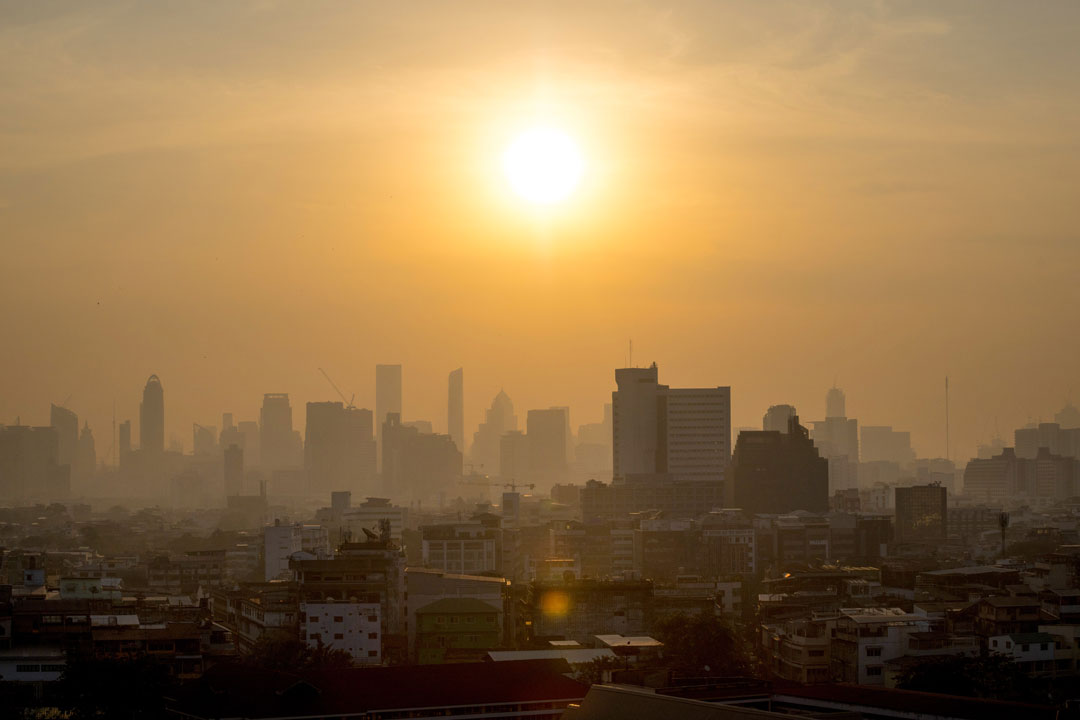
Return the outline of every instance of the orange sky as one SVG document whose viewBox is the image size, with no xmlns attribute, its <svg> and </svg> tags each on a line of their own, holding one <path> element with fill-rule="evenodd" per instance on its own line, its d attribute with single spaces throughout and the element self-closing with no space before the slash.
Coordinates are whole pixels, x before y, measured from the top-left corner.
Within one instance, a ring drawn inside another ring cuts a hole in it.
<svg viewBox="0 0 1080 720">
<path fill-rule="evenodd" d="M 1078 367 L 1080 129 L 1079 6 L 1073 2 L 767 3 L 748 1 L 692 3 L 378 3 L 36 3 L 0 6 L 0 329 L 0 422 L 47 423 L 49 402 L 64 400 L 95 428 L 100 453 L 111 444 L 110 413 L 135 420 L 142 384 L 154 372 L 165 384 L 168 429 L 190 448 L 190 422 L 219 425 L 222 409 L 254 419 L 263 392 L 290 392 L 298 423 L 304 401 L 333 399 L 318 366 L 370 407 L 375 362 L 405 364 L 405 415 L 445 429 L 446 373 L 465 366 L 468 433 L 501 386 L 519 408 L 570 404 L 572 424 L 596 421 L 633 337 L 636 362 L 658 361 L 663 383 L 732 386 L 735 425 L 755 425 L 769 403 L 793 402 L 805 420 L 822 416 L 824 392 L 836 379 L 859 421 L 911 430 L 919 455 L 944 454 L 943 377 L 951 375 L 954 456 L 967 457 L 999 427 L 1005 437 L 1029 419 L 1049 419 L 1069 395 L 1080 402 Z M 589 163 L 582 188 L 566 205 L 541 213 L 511 196 L 499 172 L 499 155 L 515 133 L 540 122 L 575 136 Z"/>
</svg>

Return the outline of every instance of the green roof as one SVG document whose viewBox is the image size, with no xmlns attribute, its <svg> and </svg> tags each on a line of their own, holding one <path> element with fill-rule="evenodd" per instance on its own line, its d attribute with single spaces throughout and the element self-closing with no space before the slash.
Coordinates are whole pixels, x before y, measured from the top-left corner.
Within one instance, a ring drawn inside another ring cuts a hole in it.
<svg viewBox="0 0 1080 720">
<path fill-rule="evenodd" d="M 474 598 L 464 597 L 457 598 L 445 598 L 431 603 L 417 610 L 417 614 L 491 614 L 500 612 L 500 609 L 490 604 Z"/>
</svg>

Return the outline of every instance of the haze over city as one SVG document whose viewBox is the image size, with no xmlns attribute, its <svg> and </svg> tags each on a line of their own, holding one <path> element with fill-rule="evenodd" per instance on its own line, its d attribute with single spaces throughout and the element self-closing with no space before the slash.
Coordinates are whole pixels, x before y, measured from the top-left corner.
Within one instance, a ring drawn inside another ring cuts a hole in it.
<svg viewBox="0 0 1080 720">
<path fill-rule="evenodd" d="M 406 419 L 439 418 L 445 372 L 468 367 L 466 423 L 473 426 L 500 387 L 523 406 L 570 405 L 573 421 L 596 422 L 632 338 L 636 365 L 657 361 L 675 385 L 732 385 L 734 426 L 753 426 L 769 403 L 791 402 L 807 416 L 820 416 L 822 391 L 837 382 L 862 421 L 909 428 L 922 455 L 944 456 L 943 378 L 952 380 L 953 445 L 961 458 L 999 431 L 1050 417 L 1077 388 L 1075 333 L 1063 332 L 1059 312 L 1077 304 L 1074 188 L 1077 177 L 1075 5 L 1045 2 L 1035 11 L 1010 3 L 777 4 L 688 3 L 664 10 L 648 4 L 414 6 L 231 4 L 6 4 L 0 35 L 5 112 L 0 141 L 0 220 L 6 240 L 2 279 L 6 383 L 0 401 L 2 420 L 45 423 L 49 403 L 66 399 L 102 434 L 112 416 L 133 417 L 144 377 L 157 372 L 172 390 L 166 420 L 182 441 L 191 422 L 214 423 L 223 407 L 251 415 L 264 392 L 288 392 L 299 401 L 333 399 L 316 368 L 324 367 L 365 407 L 373 401 L 372 365 L 399 361 L 406 367 Z M 538 210 L 512 195 L 498 165 L 514 134 L 537 123 L 561 128 L 578 142 L 587 166 L 580 188 L 565 204 Z"/>
<path fill-rule="evenodd" d="M 28 720 L 287 719 L 702 720 L 1080 718 L 1080 237 L 1080 4 L 1066 0 L 784 0 L 371 2 L 367 0 L 0 0 L 0 716 Z"/>
</svg>

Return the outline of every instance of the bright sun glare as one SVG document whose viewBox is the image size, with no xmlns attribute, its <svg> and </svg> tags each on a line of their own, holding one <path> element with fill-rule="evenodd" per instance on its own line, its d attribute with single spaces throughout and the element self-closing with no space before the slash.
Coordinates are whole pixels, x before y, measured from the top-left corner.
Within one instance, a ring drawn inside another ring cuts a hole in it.
<svg viewBox="0 0 1080 720">
<path fill-rule="evenodd" d="M 568 135 L 556 130 L 537 128 L 523 133 L 512 142 L 503 155 L 503 168 L 513 190 L 524 199 L 535 204 L 550 205 L 564 200 L 579 186 L 584 170 L 584 162 L 576 144 Z"/>
</svg>

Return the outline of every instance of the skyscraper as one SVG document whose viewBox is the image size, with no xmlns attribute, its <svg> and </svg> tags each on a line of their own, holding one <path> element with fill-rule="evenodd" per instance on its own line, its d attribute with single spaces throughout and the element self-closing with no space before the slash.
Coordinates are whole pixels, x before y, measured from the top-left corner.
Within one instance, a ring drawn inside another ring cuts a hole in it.
<svg viewBox="0 0 1080 720">
<path fill-rule="evenodd" d="M 833 387 L 826 393 L 826 418 L 822 421 L 813 421 L 810 436 L 822 456 L 828 460 L 830 468 L 830 492 L 857 487 L 857 468 L 860 458 L 858 420 L 846 418 L 845 395 L 839 388 Z"/>
<path fill-rule="evenodd" d="M 375 370 L 375 419 L 377 447 L 378 469 L 382 471 L 382 430 L 387 418 L 390 413 L 396 413 L 399 423 L 402 416 L 402 366 L 398 364 L 377 364 Z"/>
<path fill-rule="evenodd" d="M 459 368 L 449 373 L 448 384 L 448 433 L 460 451 L 464 454 L 465 450 L 464 425 L 464 402 L 463 369 Z"/>
<path fill-rule="evenodd" d="M 50 410 L 50 426 L 56 429 L 58 440 L 58 464 L 73 466 L 75 461 L 79 436 L 78 417 L 74 412 L 66 408 L 52 404 Z"/>
<path fill-rule="evenodd" d="M 835 386 L 826 393 L 826 418 L 835 417 L 841 418 L 846 417 L 846 402 L 845 395 L 842 390 Z"/>
<path fill-rule="evenodd" d="M 616 478 L 640 475 L 667 474 L 680 480 L 723 481 L 730 456 L 730 387 L 674 389 L 658 384 L 658 370 L 655 363 L 648 368 L 625 368 L 616 370 L 617 389 L 612 395 L 613 419 L 613 471 Z"/>
<path fill-rule="evenodd" d="M 732 480 L 734 505 L 750 513 L 787 513 L 799 510 L 814 512 L 828 512 L 829 491 L 828 461 L 821 457 L 811 441 L 807 430 L 799 424 L 797 416 L 792 416 L 786 433 L 775 431 L 743 431 L 739 435 L 732 461 Z"/>
<path fill-rule="evenodd" d="M 345 406 L 340 402 L 307 403 L 304 458 L 309 490 L 320 495 L 335 491 L 373 492 L 375 488 L 372 484 L 375 473 L 375 442 L 373 438 L 372 414 L 370 410 Z"/>
<path fill-rule="evenodd" d="M 151 375 L 144 388 L 143 399 L 140 408 L 140 425 L 139 448 L 145 454 L 161 455 L 164 451 L 164 441 L 165 433 L 163 387 L 157 375 Z"/>
<path fill-rule="evenodd" d="M 260 415 L 260 463 L 264 469 L 277 469 L 301 465 L 299 438 L 294 434 L 291 408 L 288 393 L 265 393 Z"/>
<path fill-rule="evenodd" d="M 76 453 L 72 467 L 72 480 L 81 483 L 89 482 L 93 477 L 96 470 L 97 458 L 94 437 L 87 423 L 84 423 L 78 441 Z M 86 491 L 84 486 L 81 490 Z"/>
<path fill-rule="evenodd" d="M 527 414 L 528 469 L 530 482 L 539 482 L 545 485 L 564 481 L 568 468 L 567 448 L 568 444 L 568 409 L 563 407 L 554 407 L 547 409 L 529 410 Z"/>
<path fill-rule="evenodd" d="M 763 418 L 763 430 L 770 430 L 785 433 L 788 431 L 789 423 L 790 419 L 796 415 L 796 410 L 793 406 L 785 404 L 770 406 Z"/>
<path fill-rule="evenodd" d="M 244 451 L 242 447 L 234 443 L 227 446 L 224 451 L 224 484 L 226 497 L 235 497 L 242 495 L 244 467 Z"/>
<path fill-rule="evenodd" d="M 895 535 L 897 542 L 940 542 L 948 536 L 947 513 L 947 489 L 939 484 L 930 484 L 895 488 Z"/>
<path fill-rule="evenodd" d="M 513 402 L 504 390 L 500 390 L 493 400 L 490 408 L 486 411 L 485 422 L 481 423 L 476 432 L 470 453 L 471 462 L 478 471 L 491 475 L 505 475 L 500 466 L 500 445 L 502 436 L 506 433 L 517 430 L 517 417 L 514 413 Z"/>
</svg>

